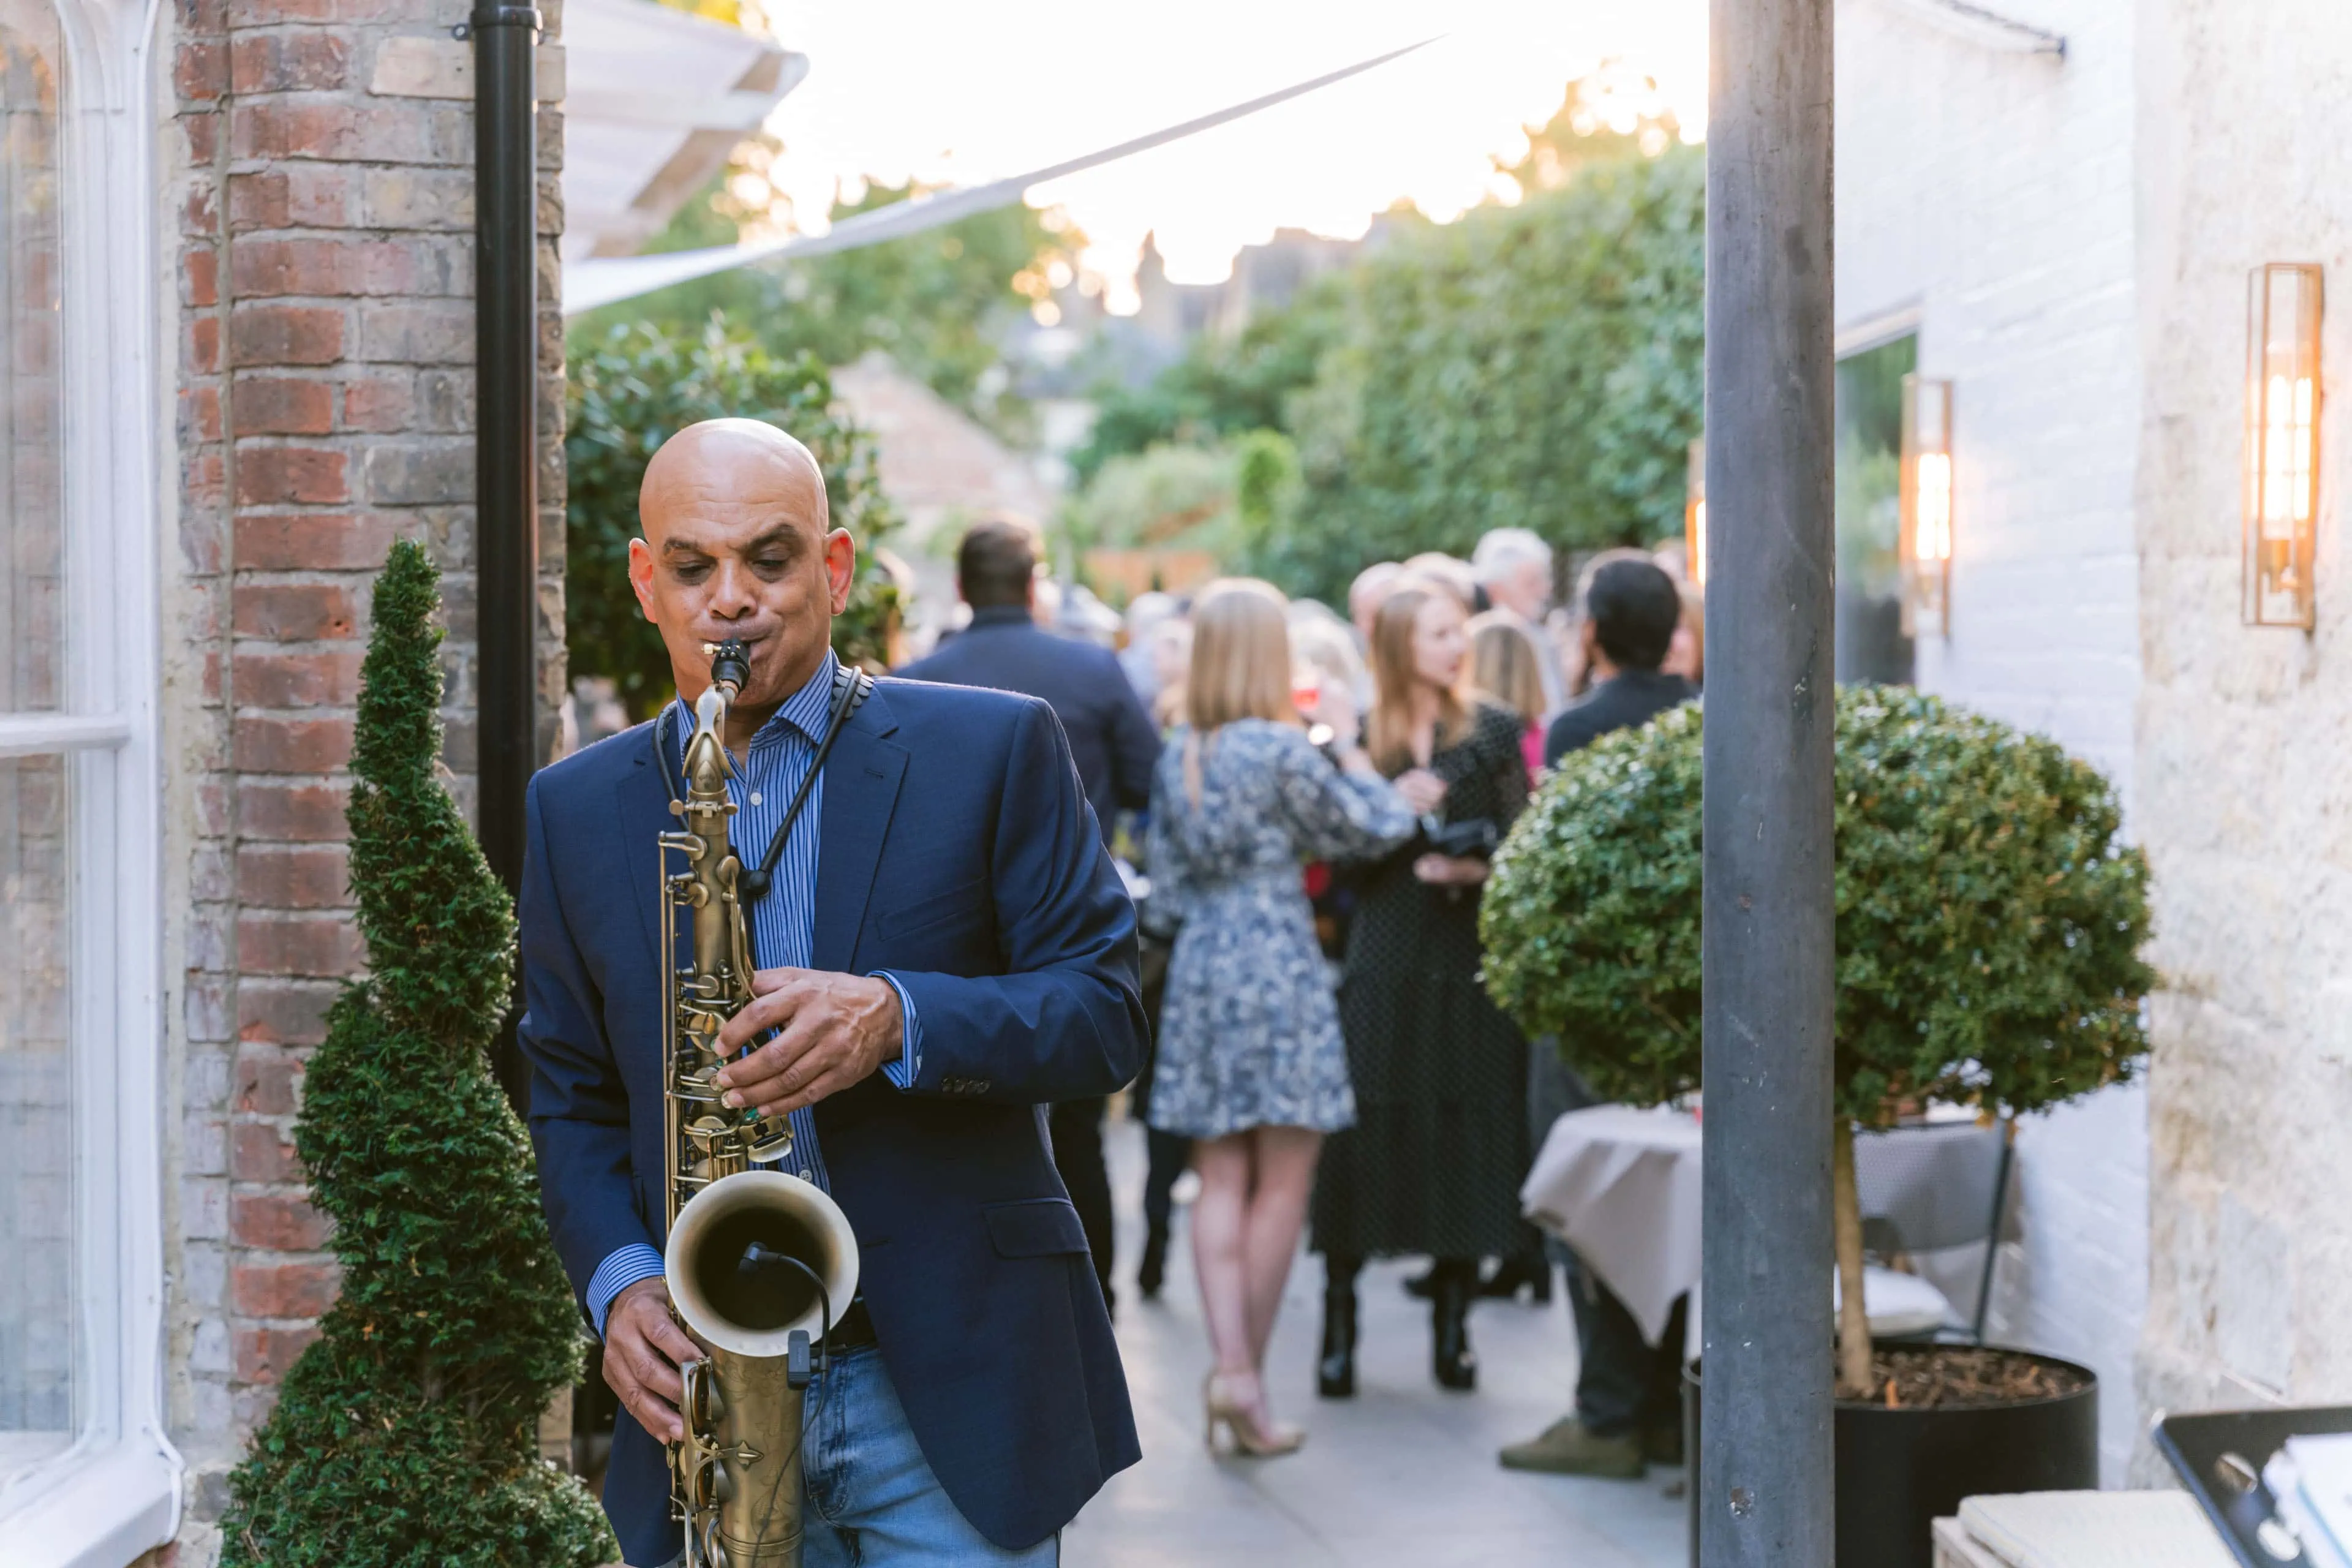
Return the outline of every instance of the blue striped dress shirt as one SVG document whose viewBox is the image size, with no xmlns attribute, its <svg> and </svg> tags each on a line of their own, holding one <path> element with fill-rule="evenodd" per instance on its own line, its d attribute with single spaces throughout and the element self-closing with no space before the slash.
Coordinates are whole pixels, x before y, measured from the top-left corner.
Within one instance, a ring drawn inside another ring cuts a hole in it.
<svg viewBox="0 0 2352 1568">
<path fill-rule="evenodd" d="M 818 673 L 761 725 L 728 787 L 738 812 L 731 820 L 732 847 L 746 867 L 757 866 L 794 794 L 810 770 L 825 729 L 840 666 L 830 651 Z M 748 908 L 753 961 L 757 968 L 808 967 L 811 963 L 824 788 L 821 773 L 813 786 L 777 862 L 768 890 Z M 652 1246 L 638 1242 L 617 1248 L 595 1270 L 585 1293 L 586 1304 L 600 1337 L 610 1302 L 627 1285 L 665 1272 L 662 1253 Z M 831 1190 L 810 1107 L 790 1112 L 793 1148 L 779 1167 Z M 916 1081 L 921 1037 L 914 1004 L 895 976 L 877 972 L 898 991 L 904 1022 L 902 1058 L 881 1068 L 885 1077 L 902 1091 Z M 682 767 L 684 745 L 693 732 L 693 713 L 681 699 L 673 710 L 672 729 Z"/>
</svg>

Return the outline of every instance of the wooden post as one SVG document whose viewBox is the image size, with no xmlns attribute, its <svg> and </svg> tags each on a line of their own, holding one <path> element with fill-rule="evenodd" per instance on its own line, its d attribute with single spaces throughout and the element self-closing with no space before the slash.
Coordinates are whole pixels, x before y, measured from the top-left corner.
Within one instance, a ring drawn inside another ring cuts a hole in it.
<svg viewBox="0 0 2352 1568">
<path fill-rule="evenodd" d="M 1713 0 L 1708 156 L 1706 491 L 1709 505 L 1704 887 L 1705 1229 L 1700 1559 L 1705 1568 L 1829 1568 L 1834 1554 L 1832 1414 L 1832 0 Z"/>
</svg>

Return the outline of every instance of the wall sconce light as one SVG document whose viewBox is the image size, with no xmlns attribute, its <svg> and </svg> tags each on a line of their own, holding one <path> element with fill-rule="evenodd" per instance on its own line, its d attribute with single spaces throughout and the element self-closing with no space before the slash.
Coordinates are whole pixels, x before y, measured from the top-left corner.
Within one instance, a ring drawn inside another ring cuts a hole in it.
<svg viewBox="0 0 2352 1568">
<path fill-rule="evenodd" d="M 1952 445 L 1952 381 L 1911 374 L 1902 382 L 1899 551 L 1906 587 L 1902 616 L 1904 632 L 1915 636 L 1924 629 L 1949 636 L 1949 581 L 1952 553 L 1954 480 Z"/>
<path fill-rule="evenodd" d="M 2243 618 L 2247 625 L 2311 627 L 2315 625 L 2314 561 L 2318 495 L 2317 432 L 2322 276 L 2318 264 L 2272 263 L 2253 268 L 2250 280 L 2243 556 Z"/>
<path fill-rule="evenodd" d="M 1707 578 L 1705 440 L 1701 438 L 1689 443 L 1687 454 L 1685 515 L 1685 569 L 1692 584 L 1703 591 Z"/>
</svg>

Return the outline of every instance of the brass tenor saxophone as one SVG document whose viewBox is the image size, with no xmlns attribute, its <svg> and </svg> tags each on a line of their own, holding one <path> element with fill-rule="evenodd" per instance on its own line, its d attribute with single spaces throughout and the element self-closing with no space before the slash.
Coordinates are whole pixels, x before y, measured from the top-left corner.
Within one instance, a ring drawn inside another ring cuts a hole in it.
<svg viewBox="0 0 2352 1568">
<path fill-rule="evenodd" d="M 791 1153 L 792 1132 L 785 1120 L 725 1108 L 714 1078 L 724 1064 L 719 1029 L 751 998 L 752 959 L 739 885 L 742 863 L 731 845 L 725 719 L 750 670 L 741 643 L 705 645 L 713 660 L 711 685 L 698 700 L 684 763 L 684 795 L 670 805 L 680 825 L 659 837 L 667 985 L 663 1068 L 667 1233 L 664 1272 L 675 1313 L 706 1355 L 682 1368 L 684 1438 L 670 1447 L 675 1513 L 684 1526 L 688 1568 L 793 1568 L 800 1563 L 804 1495 L 801 1458 L 803 1392 L 810 1379 L 811 1350 L 848 1307 L 856 1288 L 858 1252 L 846 1215 L 818 1186 L 767 1166 Z"/>
</svg>

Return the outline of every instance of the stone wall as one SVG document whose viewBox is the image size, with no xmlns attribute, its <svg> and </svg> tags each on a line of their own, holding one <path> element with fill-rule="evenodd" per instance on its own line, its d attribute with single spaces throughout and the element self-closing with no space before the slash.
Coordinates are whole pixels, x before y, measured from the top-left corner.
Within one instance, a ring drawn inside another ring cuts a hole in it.
<svg viewBox="0 0 2352 1568">
<path fill-rule="evenodd" d="M 2067 37 L 2065 59 L 2000 45 L 1998 33 L 1941 22 L 1932 7 L 1887 0 L 1846 0 L 1838 6 L 1837 292 L 1840 326 L 1863 336 L 1916 324 L 1920 373 L 1955 381 L 1955 552 L 1950 636 L 1919 640 L 1918 685 L 2058 741 L 2099 766 L 2130 795 L 2140 661 L 2134 500 L 2140 399 L 2133 246 L 2134 26 L 2130 0 L 2035 0 L 1998 8 Z M 2120 1481 L 2139 1430 L 2131 1385 L 2147 1279 L 2147 1118 L 2143 1091 L 2125 1087 L 2021 1125 L 2012 1237 L 2004 1251 L 1990 1331 L 1995 1338 L 2090 1363 L 2104 1381 L 2103 1471 Z"/>
<path fill-rule="evenodd" d="M 209 1561 L 226 1473 L 335 1291 L 335 1268 L 289 1142 L 303 1070 L 337 985 L 363 962 L 345 881 L 345 773 L 373 572 L 396 537 L 425 540 L 446 572 L 447 762 L 461 802 L 471 803 L 474 737 L 473 156 L 470 47 L 450 37 L 466 0 L 173 0 L 163 20 L 159 167 L 165 362 L 173 366 L 164 615 L 166 972 L 170 979 L 169 1368 L 172 1433 L 191 1464 L 184 1562 Z M 542 592 L 548 735 L 561 683 L 562 331 L 554 298 L 561 113 L 541 114 L 542 272 Z M 548 49 L 541 91 L 561 97 L 561 61 Z"/>
<path fill-rule="evenodd" d="M 2150 1304 L 2141 1348 L 2143 1413 L 2221 1405 L 2352 1401 L 2352 1215 L 2342 1201 L 2352 1176 L 2352 580 L 2343 521 L 2352 401 L 2340 395 L 2352 351 L 2352 51 L 2344 47 L 2343 11 L 2326 0 L 2140 0 L 2140 347 L 2147 380 L 2138 500 L 2145 679 L 2139 707 L 2138 824 L 2157 876 L 2158 963 L 2169 984 L 2153 1005 L 2158 1051 L 2150 1082 L 2154 1189 Z M 2332 300 L 2324 332 L 2317 623 L 2315 633 L 2241 625 L 2241 460 L 2249 268 L 2267 260 L 2323 262 Z"/>
</svg>

